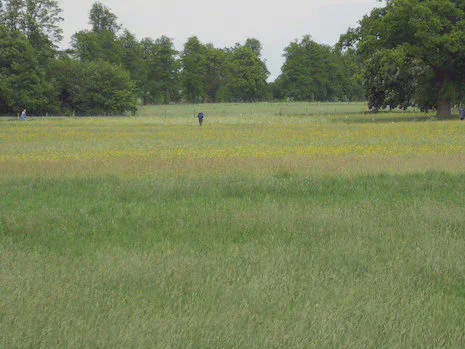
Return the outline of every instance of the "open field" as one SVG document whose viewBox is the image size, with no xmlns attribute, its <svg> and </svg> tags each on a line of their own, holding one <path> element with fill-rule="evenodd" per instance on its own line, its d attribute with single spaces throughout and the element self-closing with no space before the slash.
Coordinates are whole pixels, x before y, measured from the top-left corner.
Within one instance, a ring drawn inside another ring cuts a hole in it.
<svg viewBox="0 0 465 349">
<path fill-rule="evenodd" d="M 435 121 L 429 116 L 411 113 L 371 115 L 346 111 L 339 114 L 301 115 L 282 117 L 271 115 L 224 115 L 210 111 L 202 129 L 191 115 L 171 117 L 32 119 L 23 124 L 10 119 L 0 120 L 0 334 L 0 348 L 62 348 L 282 348 L 337 347 L 356 348 L 465 347 L 465 124 L 455 120 Z"/>
<path fill-rule="evenodd" d="M 174 117 L 187 117 L 194 116 L 201 111 L 209 115 L 226 117 L 263 116 L 312 116 L 323 120 L 328 118 L 328 116 L 341 116 L 360 115 L 368 111 L 367 103 L 363 102 L 334 103 L 302 102 L 283 103 L 281 102 L 261 102 L 259 103 L 225 103 L 192 105 L 188 104 L 172 105 L 160 105 L 140 106 L 137 116 L 143 116 Z M 413 109 L 404 112 L 397 111 L 398 114 L 408 114 L 420 111 Z"/>
</svg>

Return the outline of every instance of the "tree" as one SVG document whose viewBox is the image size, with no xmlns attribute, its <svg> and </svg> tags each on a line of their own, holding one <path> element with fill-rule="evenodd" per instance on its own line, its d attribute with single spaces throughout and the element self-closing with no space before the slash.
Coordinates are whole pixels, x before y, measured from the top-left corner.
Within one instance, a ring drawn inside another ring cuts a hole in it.
<svg viewBox="0 0 465 349">
<path fill-rule="evenodd" d="M 246 101 L 251 102 L 260 100 L 264 97 L 266 92 L 267 80 L 269 73 L 264 62 L 260 58 L 253 49 L 244 45 L 245 46 L 237 46 L 231 50 L 226 61 L 226 89 L 230 99 L 237 101 Z"/>
<path fill-rule="evenodd" d="M 23 33 L 36 51 L 41 65 L 46 65 L 55 52 L 56 46 L 62 39 L 62 30 L 59 24 L 64 20 L 61 16 L 62 11 L 56 0 L 0 0 L 1 7 L 3 10 L 0 14 L 0 22 L 4 24 L 8 30 L 13 31 L 17 30 Z"/>
<path fill-rule="evenodd" d="M 227 55 L 225 51 L 221 49 L 216 48 L 211 44 L 206 44 L 206 59 L 205 68 L 204 85 L 206 96 L 207 102 L 217 102 L 221 99 L 220 92 L 221 87 L 225 84 L 226 75 L 225 70 L 225 64 Z"/>
<path fill-rule="evenodd" d="M 117 35 L 120 27 L 117 21 L 117 16 L 113 14 L 110 10 L 99 2 L 95 2 L 92 7 L 89 14 L 89 22 L 92 27 L 91 31 L 86 30 L 78 32 L 73 35 L 71 44 L 74 50 L 76 55 L 80 60 L 88 62 L 101 60 L 116 64 L 122 64 L 123 49 Z"/>
<path fill-rule="evenodd" d="M 261 58 L 262 54 L 262 50 L 263 48 L 261 43 L 258 39 L 252 38 L 248 38 L 245 43 L 244 46 L 250 48 L 254 53 L 257 57 Z"/>
<path fill-rule="evenodd" d="M 336 49 L 336 54 L 338 54 L 342 63 L 344 77 L 342 86 L 343 94 L 347 100 L 352 101 L 366 101 L 366 92 L 363 85 L 363 65 L 361 60 L 357 53 L 354 49 L 349 49 L 342 52 Z"/>
<path fill-rule="evenodd" d="M 69 57 L 55 61 L 51 77 L 56 87 L 56 95 L 60 102 L 63 110 L 74 111 L 79 115 L 120 115 L 126 112 L 135 112 L 137 103 L 137 97 L 135 91 L 135 86 L 128 72 L 122 68 L 111 64 L 107 62 L 88 62 L 72 61 Z"/>
<path fill-rule="evenodd" d="M 36 53 L 32 46 L 24 35 L 17 31 L 10 31 L 5 27 L 0 25 L 0 111 L 8 113 L 19 111 L 22 108 L 27 108 L 32 113 L 43 113 L 53 110 L 56 106 L 51 101 L 53 90 L 52 86 L 47 80 L 44 72 L 40 67 Z"/>
<path fill-rule="evenodd" d="M 361 20 L 358 27 L 350 30 L 341 39 L 341 45 L 345 47 L 356 48 L 366 67 L 364 77 L 371 108 L 376 109 L 388 106 L 417 106 L 426 110 L 433 106 L 437 111 L 438 117 L 450 117 L 452 103 L 463 101 L 465 88 L 465 2 L 457 0 L 389 0 L 384 7 L 375 9 Z"/>
<path fill-rule="evenodd" d="M 276 80 L 268 84 L 267 88 L 270 99 L 270 100 L 275 101 L 282 101 L 286 96 L 286 92 L 284 88 L 283 87 L 282 76 L 279 76 Z"/>
<path fill-rule="evenodd" d="M 90 11 L 89 18 L 89 23 L 92 27 L 92 31 L 95 32 L 109 31 L 115 34 L 122 28 L 118 23 L 118 18 L 115 14 L 111 12 L 111 10 L 100 2 L 96 1 L 93 5 Z"/>
<path fill-rule="evenodd" d="M 130 74 L 132 79 L 135 83 L 137 88 L 137 93 L 139 97 L 143 97 L 144 84 L 146 83 L 148 74 L 148 68 L 143 57 L 143 45 L 138 41 L 134 35 L 127 30 L 125 30 L 123 34 L 118 39 L 121 50 L 121 62 L 122 64 Z"/>
<path fill-rule="evenodd" d="M 300 41 L 295 41 L 285 48 L 285 62 L 282 68 L 282 74 L 280 78 L 280 82 L 287 97 L 299 101 L 331 101 L 339 99 L 346 99 L 343 90 L 345 75 L 343 64 L 341 56 L 330 47 L 316 43 L 307 35 Z"/>
<path fill-rule="evenodd" d="M 181 63 L 182 67 L 181 78 L 181 84 L 184 98 L 190 102 L 195 103 L 203 102 L 206 96 L 206 93 L 204 83 L 204 79 L 206 72 L 206 48 L 196 36 L 189 38 L 181 55 Z"/>
<path fill-rule="evenodd" d="M 61 16 L 62 10 L 59 6 L 57 0 L 25 0 L 25 7 L 23 13 L 23 31 L 33 45 L 43 40 L 47 40 L 54 44 L 59 43 L 63 37 L 62 35 L 63 31 L 59 24 L 64 20 Z"/>
<path fill-rule="evenodd" d="M 109 31 L 94 32 L 92 31 L 80 31 L 73 35 L 71 44 L 73 48 L 75 56 L 84 62 L 105 61 L 118 65 L 122 64 L 122 58 L 124 51 L 121 43 L 113 32 Z"/>
<path fill-rule="evenodd" d="M 2 17 L 1 23 L 9 30 L 21 30 L 21 25 L 22 13 L 24 6 L 24 0 L 0 0 L 1 5 L 2 9 Z"/>
<path fill-rule="evenodd" d="M 163 35 L 162 37 L 154 41 L 151 39 L 146 39 L 142 40 L 142 45 L 143 51 L 142 55 L 147 68 L 148 75 L 144 85 L 144 103 L 168 103 L 174 100 L 178 100 L 179 94 L 179 79 L 178 79 L 180 64 L 176 57 L 178 52 L 175 50 L 173 40 Z"/>
<path fill-rule="evenodd" d="M 66 114 L 71 115 L 76 108 L 74 100 L 77 86 L 78 86 L 82 77 L 80 76 L 81 68 L 81 62 L 76 61 L 65 55 L 57 59 L 53 60 L 50 65 L 47 73 L 47 77 L 54 87 L 54 97 L 58 104 L 60 111 Z"/>
</svg>

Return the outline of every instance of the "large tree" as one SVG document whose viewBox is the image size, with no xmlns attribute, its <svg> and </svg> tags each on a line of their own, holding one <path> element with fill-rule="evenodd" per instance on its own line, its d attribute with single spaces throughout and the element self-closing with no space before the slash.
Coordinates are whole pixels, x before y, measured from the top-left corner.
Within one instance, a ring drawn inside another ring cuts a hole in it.
<svg viewBox="0 0 465 349">
<path fill-rule="evenodd" d="M 25 4 L 23 14 L 24 19 L 23 24 L 24 32 L 33 45 L 36 45 L 45 39 L 54 44 L 59 43 L 62 39 L 62 30 L 60 23 L 64 20 L 61 16 L 62 10 L 56 0 L 25 0 L 24 3 Z"/>
<path fill-rule="evenodd" d="M 23 34 L 18 31 L 10 30 L 0 24 L 0 112 L 5 113 L 17 113 L 22 108 L 26 108 L 32 113 L 44 113 L 55 108 L 51 100 L 53 90 L 51 85 L 46 79 L 44 70 L 40 67 L 37 55 L 31 44 Z"/>
<path fill-rule="evenodd" d="M 22 11 L 24 7 L 24 0 L 0 0 L 0 5 L 1 9 L 0 16 L 0 22 L 9 30 L 20 30 L 21 28 Z"/>
<path fill-rule="evenodd" d="M 82 61 L 88 62 L 95 61 L 106 61 L 115 64 L 122 64 L 122 57 L 124 53 L 124 50 L 117 36 L 113 32 L 109 31 L 94 32 L 85 30 L 75 33 L 72 38 L 72 45 L 75 56 Z"/>
<path fill-rule="evenodd" d="M 56 0 L 0 0 L 0 23 L 10 30 L 17 30 L 22 32 L 29 40 L 34 47 L 42 43 L 46 39 L 49 43 L 56 44 L 62 40 L 62 29 L 59 24 L 64 20 L 61 16 L 62 10 Z"/>
<path fill-rule="evenodd" d="M 80 60 L 88 62 L 101 60 L 116 64 L 122 64 L 123 48 L 118 38 L 118 33 L 121 28 L 117 21 L 117 16 L 111 12 L 111 10 L 99 2 L 95 2 L 92 7 L 89 14 L 89 23 L 92 29 L 88 30 L 80 31 L 74 34 L 72 40 L 72 46 L 76 55 Z"/>
<path fill-rule="evenodd" d="M 107 7 L 97 0 L 93 5 L 90 11 L 89 18 L 89 23 L 92 27 L 92 32 L 110 31 L 116 34 L 122 28 L 118 22 L 118 17 Z"/>
<path fill-rule="evenodd" d="M 346 76 L 342 59 L 340 55 L 332 48 L 328 46 L 319 44 L 314 41 L 308 34 L 301 40 L 292 42 L 289 46 L 285 48 L 285 62 L 282 68 L 282 74 L 279 80 L 282 85 L 283 91 L 288 98 L 301 101 L 331 101 L 339 99 L 348 99 L 344 92 L 344 80 L 346 80 Z"/>
<path fill-rule="evenodd" d="M 59 24 L 64 20 L 61 16 L 62 11 L 56 0 L 0 0 L 0 21 L 9 31 L 19 31 L 25 35 L 36 52 L 41 66 L 46 65 L 55 53 L 57 44 L 62 40 L 62 29 Z"/>
<path fill-rule="evenodd" d="M 124 68 L 105 62 L 88 62 L 74 61 L 65 57 L 55 61 L 53 64 L 53 68 L 50 74 L 50 78 L 56 88 L 56 95 L 61 104 L 63 111 L 68 112 L 75 112 L 79 115 L 120 115 L 126 112 L 136 112 L 137 99 L 134 82 L 130 79 L 130 75 Z"/>
<path fill-rule="evenodd" d="M 138 96 L 142 99 L 144 88 L 144 84 L 146 83 L 148 74 L 148 68 L 143 56 L 143 46 L 137 39 L 134 34 L 131 33 L 126 29 L 123 34 L 118 39 L 121 52 L 121 63 L 131 75 L 132 80 L 136 83 Z"/>
<path fill-rule="evenodd" d="M 206 96 L 208 102 L 216 102 L 220 101 L 221 97 L 220 95 L 221 87 L 224 86 L 226 77 L 225 74 L 225 64 L 227 55 L 223 49 L 216 48 L 211 44 L 206 44 L 206 60 L 204 81 L 204 85 Z"/>
<path fill-rule="evenodd" d="M 141 44 L 142 46 L 142 55 L 147 71 L 147 77 L 143 85 L 144 97 L 144 103 L 162 103 L 166 104 L 172 101 L 177 101 L 179 96 L 179 74 L 180 64 L 177 58 L 178 52 L 175 50 L 173 40 L 163 35 L 162 37 L 156 40 L 148 39 L 143 39 Z"/>
<path fill-rule="evenodd" d="M 184 49 L 181 55 L 181 66 L 182 64 L 181 80 L 183 95 L 186 100 L 193 103 L 203 102 L 206 97 L 206 92 L 204 83 L 204 79 L 206 72 L 206 58 L 207 49 L 196 36 L 189 38 L 184 47 Z"/>
<path fill-rule="evenodd" d="M 237 43 L 233 48 L 225 49 L 225 60 L 223 66 L 224 82 L 219 92 L 222 100 L 227 101 L 252 102 L 259 101 L 264 99 L 267 91 L 267 79 L 270 73 L 267 68 L 266 63 L 261 56 L 262 45 L 258 40 L 249 38 L 243 45 Z"/>
<path fill-rule="evenodd" d="M 364 77 L 371 109 L 400 106 L 404 108 L 415 105 L 427 110 L 432 106 L 436 109 L 439 117 L 450 117 L 452 103 L 463 101 L 465 88 L 465 2 L 461 0 L 388 0 L 383 7 L 377 8 L 361 20 L 359 26 L 351 30 L 340 39 L 343 46 L 357 49 L 366 66 Z"/>
</svg>

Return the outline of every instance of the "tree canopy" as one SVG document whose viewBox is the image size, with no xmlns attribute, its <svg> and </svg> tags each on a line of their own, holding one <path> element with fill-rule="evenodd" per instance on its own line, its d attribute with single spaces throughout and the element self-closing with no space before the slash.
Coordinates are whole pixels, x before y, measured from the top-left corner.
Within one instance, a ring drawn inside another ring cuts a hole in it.
<svg viewBox="0 0 465 349">
<path fill-rule="evenodd" d="M 358 27 L 350 30 L 341 37 L 341 46 L 355 48 L 365 64 L 364 76 L 370 107 L 376 109 L 387 107 L 406 107 L 415 105 L 427 110 L 433 108 L 437 110 L 440 117 L 450 116 L 452 103 L 463 102 L 465 87 L 465 4 L 462 0 L 389 0 L 384 7 L 375 9 L 361 20 Z"/>
<path fill-rule="evenodd" d="M 46 78 L 44 70 L 40 67 L 37 55 L 32 46 L 25 36 L 18 31 L 10 31 L 4 27 L 0 26 L 0 112 L 7 113 L 15 112 L 23 108 L 38 111 L 45 111 L 53 104 L 50 100 L 52 93 L 52 87 Z"/>
<path fill-rule="evenodd" d="M 56 0 L 0 0 L 0 113 L 12 113 L 25 106 L 32 112 L 41 113 L 113 114 L 134 111 L 136 104 L 163 103 L 253 102 L 267 100 L 312 101 L 348 101 L 368 99 L 371 109 L 419 106 L 426 111 L 435 107 L 442 116 L 449 116 L 451 104 L 464 101 L 465 67 L 465 3 L 457 0 L 390 0 L 363 18 L 359 25 L 342 36 L 338 45 L 332 46 L 316 43 L 309 34 L 292 42 L 284 49 L 284 61 L 281 74 L 273 83 L 268 81 L 270 75 L 263 54 L 263 45 L 257 38 L 249 38 L 231 47 L 217 47 L 192 35 L 178 52 L 173 39 L 166 36 L 139 39 L 119 22 L 117 15 L 108 7 L 97 1 L 91 7 L 89 13 L 89 27 L 74 33 L 70 50 L 59 51 L 58 46 L 62 37 L 61 10 Z"/>
<path fill-rule="evenodd" d="M 360 80 L 356 79 L 355 75 L 359 66 L 351 52 L 342 53 L 329 46 L 319 44 L 313 40 L 309 35 L 305 35 L 302 40 L 296 40 L 286 47 L 284 55 L 285 62 L 282 68 L 282 74 L 277 81 L 278 87 L 283 95 L 290 99 L 300 101 L 323 101 L 352 100 L 363 99 L 364 95 Z"/>
</svg>

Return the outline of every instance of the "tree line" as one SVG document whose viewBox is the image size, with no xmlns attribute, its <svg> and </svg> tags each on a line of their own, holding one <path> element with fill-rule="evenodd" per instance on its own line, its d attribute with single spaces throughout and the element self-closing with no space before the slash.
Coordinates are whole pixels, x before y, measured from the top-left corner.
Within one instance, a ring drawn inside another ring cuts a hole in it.
<svg viewBox="0 0 465 349">
<path fill-rule="evenodd" d="M 172 39 L 164 36 L 157 39 L 145 38 L 141 40 L 119 24 L 117 16 L 108 8 L 99 2 L 94 3 L 89 14 L 90 29 L 77 32 L 72 37 L 70 49 L 60 51 L 57 46 L 62 39 L 61 10 L 56 0 L 0 0 L 0 113 L 15 113 L 22 108 L 41 114 L 118 114 L 135 111 L 138 104 L 233 102 L 248 102 L 282 100 L 295 101 L 343 101 L 368 100 L 370 110 L 417 107 L 425 111 L 436 109 L 440 117 L 450 117 L 452 105 L 463 104 L 465 97 L 465 6 L 464 0 L 386 0 L 364 17 L 355 28 L 349 29 L 335 46 L 321 45 L 308 36 L 290 43 L 284 50 L 285 62 L 280 76 L 273 82 L 268 82 L 269 74 L 262 52 L 262 44 L 253 37 L 232 47 L 218 48 L 195 37 L 189 38 L 180 52 L 176 50 Z"/>
<path fill-rule="evenodd" d="M 156 39 L 148 38 L 138 40 L 135 35 L 120 25 L 117 17 L 110 9 L 99 2 L 95 2 L 89 12 L 90 29 L 79 31 L 73 35 L 69 49 L 59 51 L 58 45 L 62 39 L 62 12 L 56 0 L 0 0 L 0 113 L 16 113 L 21 107 L 38 114 L 118 114 L 135 111 L 138 103 L 147 104 L 231 102 L 250 102 L 280 100 L 313 101 L 360 100 L 364 99 L 357 58 L 350 52 L 342 53 L 331 47 L 315 43 L 308 35 L 302 40 L 291 43 L 285 51 L 286 60 L 282 74 L 275 82 L 268 83 L 269 73 L 262 52 L 262 45 L 258 39 L 251 38 L 232 47 L 218 48 L 209 43 L 203 43 L 195 36 L 189 38 L 180 52 L 176 50 L 173 40 L 165 36 Z"/>
</svg>

